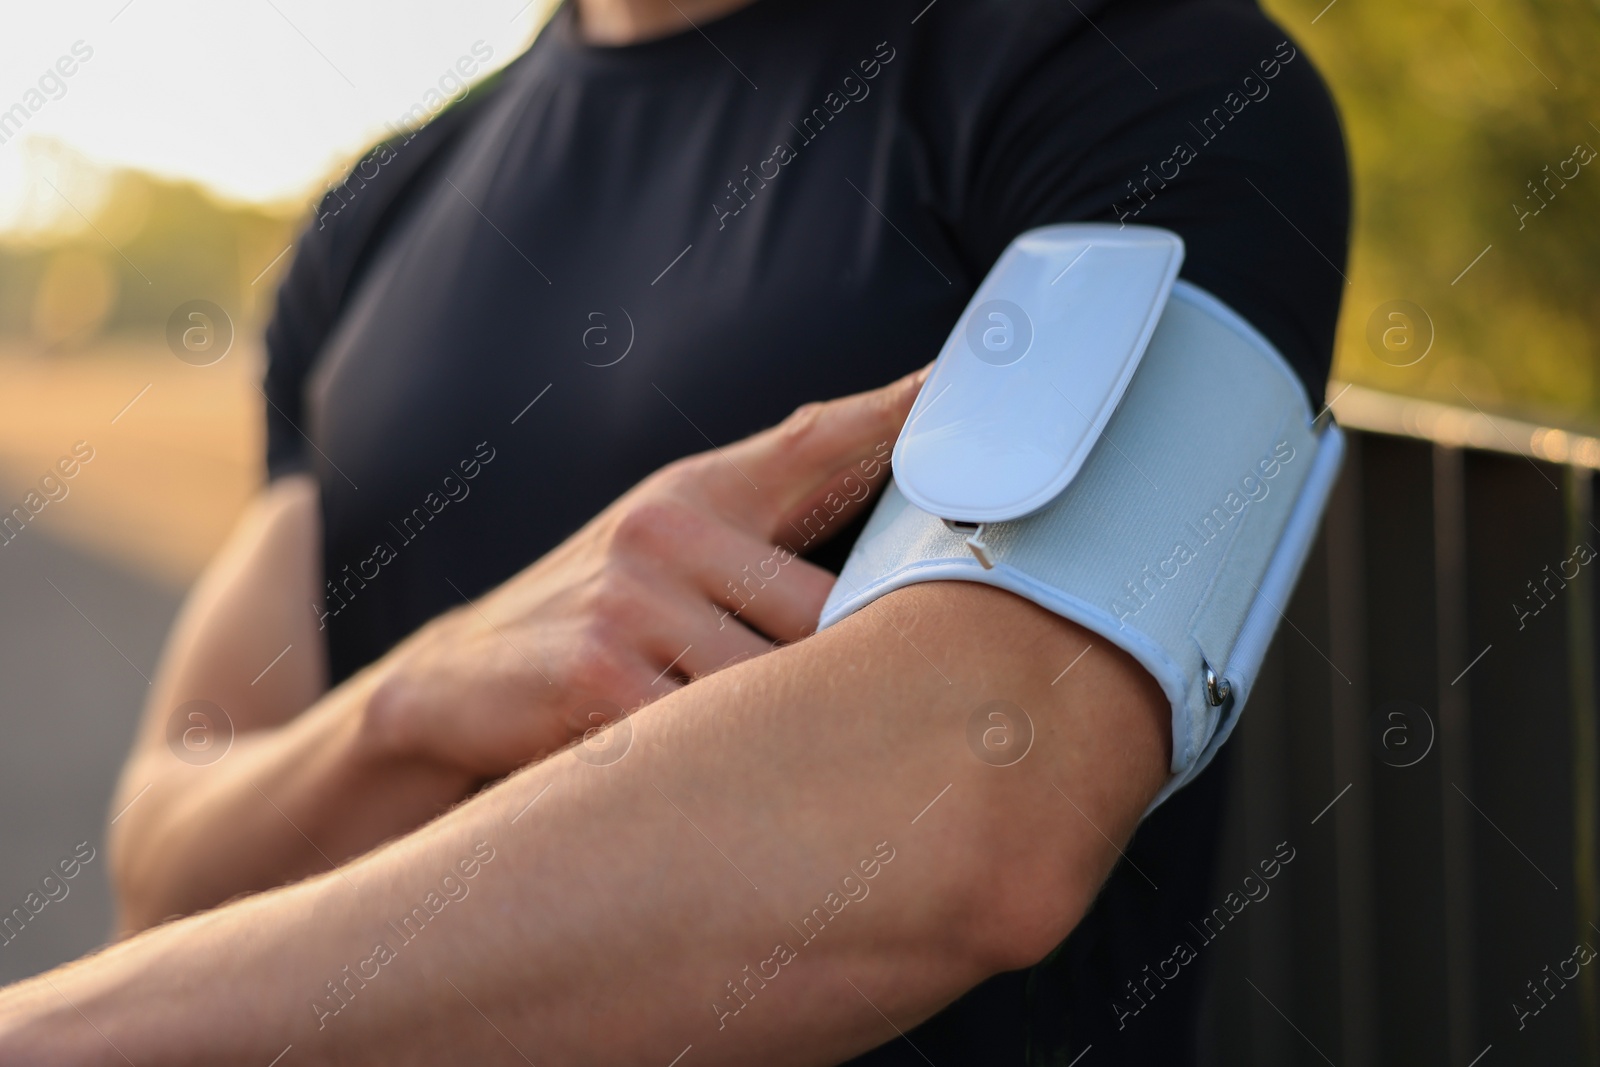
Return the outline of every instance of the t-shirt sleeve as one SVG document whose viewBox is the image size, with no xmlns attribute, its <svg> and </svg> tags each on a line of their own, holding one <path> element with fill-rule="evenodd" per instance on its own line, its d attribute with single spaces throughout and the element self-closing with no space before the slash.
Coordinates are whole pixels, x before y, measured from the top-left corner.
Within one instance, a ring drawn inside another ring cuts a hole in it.
<svg viewBox="0 0 1600 1067">
<path fill-rule="evenodd" d="M 446 110 L 420 129 L 402 134 L 373 148 L 319 202 L 315 216 L 295 245 L 291 266 L 277 293 L 274 311 L 265 331 L 266 365 L 262 388 L 265 399 L 267 480 L 312 468 L 307 387 L 319 353 L 336 326 L 343 306 L 381 242 L 392 231 L 410 196 L 500 83 L 503 71 L 480 83 L 467 98 Z"/>
<path fill-rule="evenodd" d="M 312 365 L 333 323 L 333 311 L 338 295 L 333 278 L 335 263 L 335 234 L 329 231 L 329 200 L 337 194 L 330 192 L 318 206 L 317 218 L 296 242 L 291 266 L 276 295 L 274 311 L 265 331 L 267 362 L 262 388 L 265 399 L 267 480 L 310 469 L 308 440 L 301 429 L 305 424 L 304 386 Z"/>
<path fill-rule="evenodd" d="M 1342 135 L 1330 97 L 1307 56 L 1254 5 L 1209 0 L 1177 5 L 1121 4 L 1065 30 L 1058 43 L 1024 62 L 1024 72 L 994 98 L 991 114 L 978 116 L 976 164 L 968 181 L 958 238 L 975 263 L 991 263 L 1011 240 L 1026 229 L 1058 222 L 1097 221 L 1160 226 L 1178 233 L 1187 244 L 1182 276 L 1227 303 L 1260 330 L 1289 361 L 1319 405 L 1329 369 L 1347 247 L 1349 180 Z"/>
</svg>

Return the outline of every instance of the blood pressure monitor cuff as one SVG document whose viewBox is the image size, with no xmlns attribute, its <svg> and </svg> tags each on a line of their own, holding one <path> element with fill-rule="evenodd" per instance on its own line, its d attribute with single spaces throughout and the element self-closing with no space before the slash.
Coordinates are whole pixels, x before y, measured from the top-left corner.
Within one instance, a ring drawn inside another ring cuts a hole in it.
<svg viewBox="0 0 1600 1067">
<path fill-rule="evenodd" d="M 966 580 L 1006 589 L 1082 626 L 1129 653 L 1157 680 L 1171 705 L 1172 773 L 1151 810 L 1205 768 L 1237 723 L 1315 535 L 1342 457 L 1343 438 L 1335 425 L 1315 422 L 1304 388 L 1283 358 L 1256 330 L 1218 299 L 1180 280 L 1172 288 L 1137 368 L 1087 456 L 1060 494 L 1022 518 L 984 524 L 975 550 L 973 528 L 918 508 L 895 483 L 887 487 L 822 611 L 821 626 L 828 626 L 893 590 L 922 581 Z M 1065 665 L 1038 664 L 1038 670 L 1055 672 Z"/>
</svg>

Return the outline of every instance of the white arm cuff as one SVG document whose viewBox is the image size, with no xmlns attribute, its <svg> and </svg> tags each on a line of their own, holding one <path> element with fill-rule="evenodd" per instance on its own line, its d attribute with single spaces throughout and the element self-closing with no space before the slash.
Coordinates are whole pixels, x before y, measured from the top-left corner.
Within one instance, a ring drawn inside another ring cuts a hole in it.
<svg viewBox="0 0 1600 1067">
<path fill-rule="evenodd" d="M 1102 436 L 1071 483 L 1050 504 L 1018 520 L 988 525 L 986 539 L 993 567 L 987 570 L 942 520 L 911 505 L 893 484 L 887 487 L 822 611 L 821 626 L 828 626 L 895 588 L 930 580 L 973 580 L 1009 590 L 1085 627 L 1129 653 L 1156 678 L 1172 705 L 1172 776 L 1151 805 L 1151 810 L 1203 769 L 1235 726 L 1316 533 L 1343 454 L 1343 436 L 1331 423 L 1318 432 L 1303 386 L 1277 351 L 1241 317 L 1204 291 L 1181 281 L 1175 285 L 1142 361 Z M 1208 666 L 1222 684 L 1207 686 Z"/>
</svg>

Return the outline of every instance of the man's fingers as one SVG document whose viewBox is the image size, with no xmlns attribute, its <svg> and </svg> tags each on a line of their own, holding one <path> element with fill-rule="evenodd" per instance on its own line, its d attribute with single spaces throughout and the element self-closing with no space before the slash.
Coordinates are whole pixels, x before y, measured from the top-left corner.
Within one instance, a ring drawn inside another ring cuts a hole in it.
<svg viewBox="0 0 1600 1067">
<path fill-rule="evenodd" d="M 707 524 L 694 553 L 681 557 L 664 583 L 655 585 L 640 606 L 640 619 L 648 620 L 637 645 L 666 675 L 692 677 L 725 667 L 735 659 L 754 657 L 772 649 L 774 641 L 793 642 L 813 632 L 835 577 L 828 571 L 747 533 L 719 524 Z"/>
<path fill-rule="evenodd" d="M 737 659 L 750 658 L 772 649 L 772 640 L 754 632 L 732 612 L 712 604 L 698 588 L 681 585 L 648 608 L 648 630 L 638 635 L 639 649 L 653 664 L 649 694 L 652 698 L 665 692 L 664 686 L 676 678 L 690 678 L 716 670 Z"/>
<path fill-rule="evenodd" d="M 786 642 L 795 641 L 815 631 L 823 605 L 836 580 L 833 574 L 783 548 L 768 546 L 764 557 L 732 574 L 714 572 L 710 577 L 714 585 L 705 591 L 723 606 L 715 610 L 719 616 L 724 612 L 770 638 Z"/>
<path fill-rule="evenodd" d="M 835 581 L 833 574 L 797 556 L 795 552 L 724 522 L 705 521 L 683 531 L 680 543 L 667 554 L 669 564 L 664 574 L 674 602 L 693 602 L 715 629 L 739 622 L 774 640 L 794 641 L 814 631 L 823 604 Z"/>
<path fill-rule="evenodd" d="M 877 477 L 886 471 L 892 446 L 927 374 L 926 367 L 884 387 L 840 399 L 805 405 L 778 425 L 726 448 L 723 453 L 745 477 L 730 480 L 729 518 L 750 531 L 768 539 L 783 537 L 785 521 L 803 504 L 822 493 L 831 479 L 854 471 L 858 478 Z M 757 487 L 753 492 L 745 480 Z"/>
<path fill-rule="evenodd" d="M 737 660 L 755 657 L 773 649 L 772 642 L 761 637 L 731 616 L 725 617 L 719 625 L 708 610 L 705 620 L 708 624 L 695 628 L 696 640 L 689 644 L 668 671 L 666 677 L 696 677 L 722 668 Z"/>
</svg>

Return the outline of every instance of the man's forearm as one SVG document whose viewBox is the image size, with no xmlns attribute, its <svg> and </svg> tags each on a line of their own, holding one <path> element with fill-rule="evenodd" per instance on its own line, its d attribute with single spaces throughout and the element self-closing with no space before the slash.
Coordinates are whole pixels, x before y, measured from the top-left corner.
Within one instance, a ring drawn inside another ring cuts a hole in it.
<svg viewBox="0 0 1600 1067">
<path fill-rule="evenodd" d="M 390 673 L 386 659 L 328 692 L 323 640 L 309 609 L 321 586 L 321 523 L 316 482 L 307 475 L 277 479 L 253 504 L 190 595 L 167 642 L 134 748 L 113 801 L 109 846 L 121 930 L 128 932 L 321 871 L 419 825 L 466 794 L 472 778 L 392 751 L 370 727 L 369 700 Z"/>
<path fill-rule="evenodd" d="M 894 1037 L 990 974 L 1039 958 L 1077 921 L 1166 772 L 1166 708 L 1152 682 L 1125 658 L 1098 648 L 1052 686 L 1051 679 L 1085 647 L 1083 632 L 1005 593 L 954 583 L 913 587 L 803 643 L 704 679 L 632 716 L 628 753 L 600 766 L 570 751 L 531 768 L 406 838 L 340 871 L 154 932 L 0 996 L 0 1049 L 17 1058 L 42 1033 L 113 1062 L 208 1063 L 273 1057 L 293 1043 L 296 1062 L 668 1063 L 691 1044 L 695 1063 L 833 1063 Z M 996 698 L 1022 705 L 1037 730 L 1029 754 L 1008 768 L 978 760 L 966 742 L 973 711 Z"/>
<path fill-rule="evenodd" d="M 424 822 L 467 794 L 473 783 L 470 776 L 421 759 L 405 758 L 386 750 L 370 729 L 365 707 L 379 679 L 371 672 L 353 678 L 288 723 L 239 735 L 225 756 L 213 763 L 192 766 L 172 757 L 164 748 L 149 748 L 125 769 L 123 794 L 134 797 L 113 840 L 123 930 L 135 932 L 172 916 L 211 907 L 241 893 L 269 888 L 328 869 Z"/>
</svg>

